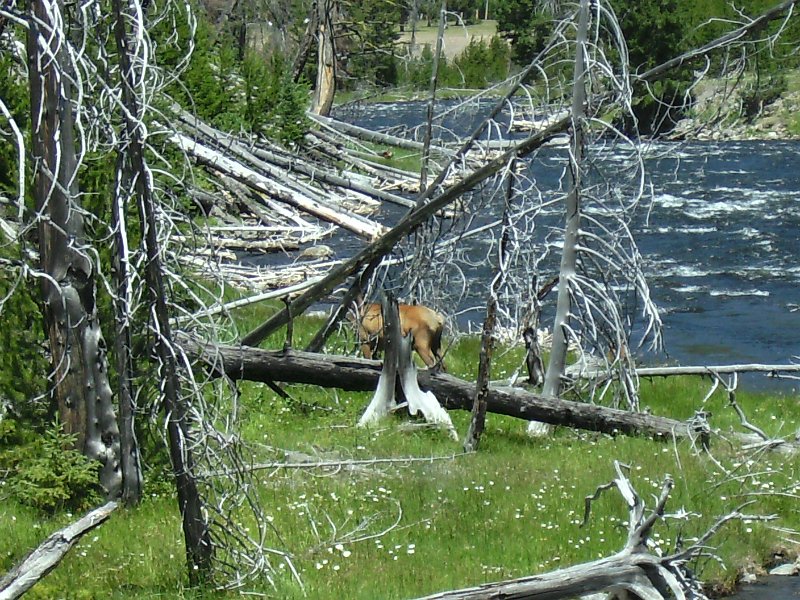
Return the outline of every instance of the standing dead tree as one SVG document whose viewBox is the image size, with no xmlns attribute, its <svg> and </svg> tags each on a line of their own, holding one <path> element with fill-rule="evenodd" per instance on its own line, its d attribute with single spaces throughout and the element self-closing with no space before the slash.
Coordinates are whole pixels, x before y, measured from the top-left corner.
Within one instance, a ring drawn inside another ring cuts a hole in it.
<svg viewBox="0 0 800 600">
<path fill-rule="evenodd" d="M 332 107 L 336 88 L 336 60 L 335 27 L 336 17 L 338 10 L 338 0 L 317 0 L 317 13 L 315 21 L 317 25 L 317 42 L 318 46 L 317 69 L 317 77 L 311 111 L 317 115 L 328 116 Z"/>
<path fill-rule="evenodd" d="M 141 484 L 133 420 L 149 412 L 153 422 L 140 422 L 137 431 L 155 435 L 165 432 L 174 470 L 179 505 L 182 513 L 190 580 L 234 588 L 251 576 L 272 576 L 274 556 L 292 570 L 290 556 L 271 547 L 278 536 L 254 499 L 236 427 L 236 389 L 227 378 L 197 379 L 191 361 L 171 342 L 173 315 L 207 305 L 203 292 L 213 296 L 226 288 L 221 280 L 202 292 L 186 276 L 179 258 L 187 249 L 193 236 L 176 236 L 179 193 L 186 192 L 181 166 L 164 163 L 152 170 L 147 159 L 164 161 L 165 117 L 154 106 L 173 72 L 166 74 L 158 68 L 159 53 L 149 37 L 153 24 L 172 19 L 188 20 L 171 38 L 192 47 L 181 34 L 194 31 L 193 16 L 185 7 L 169 2 L 147 10 L 137 1 L 112 3 L 113 18 L 94 21 L 93 7 L 84 3 L 67 12 L 61 2 L 40 0 L 23 10 L 12 3 L 0 3 L 0 16 L 11 23 L 0 43 L 16 50 L 27 35 L 31 115 L 31 146 L 27 149 L 23 133 L 28 123 L 16 123 L 0 98 L 0 117 L 17 133 L 19 189 L 16 219 L 6 210 L 0 223 L 8 248 L 19 249 L 20 261 L 2 261 L 3 269 L 17 269 L 20 284 L 29 276 L 41 282 L 48 313 L 53 394 L 63 406 L 62 422 L 77 434 L 86 454 L 102 462 L 101 482 L 111 496 L 118 496 L 123 485 L 125 502 L 135 503 Z M 97 308 L 96 282 L 115 306 L 120 411 L 124 441 L 122 461 L 115 412 L 116 395 L 109 384 L 115 365 L 108 364 Z M 113 203 L 93 202 L 92 213 L 84 205 L 77 185 L 79 168 L 88 164 L 105 166 L 115 185 Z M 25 206 L 27 152 L 34 159 L 34 211 Z M 40 265 L 30 262 L 37 254 L 27 247 L 33 232 L 38 233 Z M 226 472 L 226 477 L 198 477 L 197 473 Z M 105 270 L 109 260 L 115 261 L 115 280 Z M 186 67 L 185 56 L 176 69 Z"/>
<path fill-rule="evenodd" d="M 88 457 L 101 463 L 100 481 L 109 497 L 117 497 L 121 484 L 119 433 L 108 374 L 108 362 L 96 304 L 97 260 L 85 234 L 83 212 L 77 178 L 79 162 L 75 137 L 74 94 L 74 77 L 80 67 L 71 60 L 67 27 L 68 20 L 61 1 L 37 0 L 31 3 L 27 23 L 27 42 L 32 132 L 31 152 L 34 170 L 35 224 L 38 228 L 40 269 L 36 275 L 41 282 L 53 370 L 53 392 L 66 433 L 77 434 L 77 447 Z"/>
<path fill-rule="evenodd" d="M 195 477 L 192 437 L 187 418 L 187 404 L 180 394 L 177 366 L 172 338 L 156 219 L 156 209 L 152 194 L 152 179 L 144 154 L 145 143 L 144 126 L 136 88 L 135 73 L 131 62 L 129 36 L 121 0 L 112 0 L 115 22 L 114 32 L 121 73 L 121 97 L 126 145 L 122 148 L 123 180 L 133 189 L 137 204 L 146 260 L 145 280 L 147 285 L 146 300 L 153 306 L 152 317 L 154 334 L 154 347 L 158 362 L 158 373 L 166 411 L 170 456 L 176 483 L 179 506 L 182 518 L 190 581 L 197 583 L 210 574 L 213 549 L 209 529 Z M 141 31 L 145 24 L 135 20 L 135 31 Z"/>
</svg>

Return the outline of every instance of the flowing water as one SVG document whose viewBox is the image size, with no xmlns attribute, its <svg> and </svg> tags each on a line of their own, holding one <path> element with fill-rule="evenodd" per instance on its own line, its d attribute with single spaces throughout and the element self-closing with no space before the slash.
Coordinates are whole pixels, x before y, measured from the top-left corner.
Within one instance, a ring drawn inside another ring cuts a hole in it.
<svg viewBox="0 0 800 600">
<path fill-rule="evenodd" d="M 645 165 L 653 193 L 651 210 L 634 221 L 634 234 L 643 257 L 652 295 L 663 319 L 666 354 L 651 359 L 689 365 L 758 363 L 785 364 L 800 354 L 800 311 L 791 310 L 800 300 L 797 294 L 800 270 L 800 142 L 746 141 L 732 142 L 653 143 L 647 146 Z M 374 130 L 410 131 L 424 120 L 425 106 L 421 103 L 373 105 L 361 111 L 336 115 Z M 543 190 L 552 185 L 555 190 L 564 165 L 566 149 L 545 149 L 528 169 Z M 482 118 L 479 113 L 454 113 L 444 121 L 445 128 L 463 136 Z M 777 387 L 790 393 L 795 384 L 766 379 L 763 375 L 749 375 L 739 383 L 745 387 Z M 624 159 L 612 150 L 601 159 L 609 167 Z M 489 267 L 478 268 L 478 275 L 489 276 Z M 553 225 L 561 217 L 553 210 Z"/>
</svg>

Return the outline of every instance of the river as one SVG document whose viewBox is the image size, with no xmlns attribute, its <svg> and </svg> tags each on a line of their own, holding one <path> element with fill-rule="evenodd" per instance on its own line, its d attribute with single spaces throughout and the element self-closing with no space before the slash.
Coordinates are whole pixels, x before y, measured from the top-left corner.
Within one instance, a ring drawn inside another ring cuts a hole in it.
<svg viewBox="0 0 800 600">
<path fill-rule="evenodd" d="M 800 274 L 800 142 L 746 141 L 720 142 L 648 143 L 644 165 L 652 191 L 650 211 L 634 221 L 634 235 L 643 257 L 653 299 L 658 306 L 664 326 L 665 355 L 644 357 L 647 362 L 673 362 L 686 365 L 758 363 L 785 364 L 800 354 L 800 311 L 791 310 L 799 301 L 797 290 Z M 340 113 L 336 116 L 374 130 L 418 127 L 426 111 L 422 103 L 373 105 Z M 542 149 L 528 172 L 543 186 L 556 183 L 565 162 L 565 149 Z M 443 125 L 460 136 L 474 127 L 489 104 L 483 103 L 479 112 L 452 113 Z M 744 387 L 794 391 L 795 383 L 750 374 L 739 382 Z M 609 165 L 623 158 L 612 151 L 602 159 Z M 478 267 L 479 276 L 489 277 L 489 269 Z"/>
</svg>

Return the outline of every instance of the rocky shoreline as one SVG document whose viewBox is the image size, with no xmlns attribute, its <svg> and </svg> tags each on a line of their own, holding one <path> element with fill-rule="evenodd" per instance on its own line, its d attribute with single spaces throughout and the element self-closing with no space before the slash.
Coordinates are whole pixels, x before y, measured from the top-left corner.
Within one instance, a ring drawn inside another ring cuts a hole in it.
<svg viewBox="0 0 800 600">
<path fill-rule="evenodd" d="M 668 139 L 677 140 L 722 141 L 770 140 L 778 141 L 800 139 L 800 120 L 796 116 L 800 110 L 800 92 L 786 92 L 773 102 L 762 106 L 758 114 L 752 119 L 743 119 L 742 101 L 739 93 L 723 92 L 723 85 L 719 82 L 710 82 L 698 96 L 691 113 L 698 116 L 686 118 L 678 122 L 674 130 L 668 135 Z M 717 98 L 724 97 L 722 101 Z"/>
</svg>

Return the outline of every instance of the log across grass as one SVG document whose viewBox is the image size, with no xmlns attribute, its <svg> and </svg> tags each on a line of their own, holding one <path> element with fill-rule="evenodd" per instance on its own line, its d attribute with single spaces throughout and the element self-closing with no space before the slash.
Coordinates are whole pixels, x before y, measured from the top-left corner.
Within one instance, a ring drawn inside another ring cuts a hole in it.
<svg viewBox="0 0 800 600">
<path fill-rule="evenodd" d="M 794 552 L 792 531 L 800 529 L 797 495 L 800 491 L 799 459 L 767 453 L 741 454 L 733 443 L 712 445 L 713 458 L 696 452 L 689 440 L 657 442 L 645 437 L 615 436 L 560 427 L 551 438 L 530 440 L 524 420 L 490 413 L 479 453 L 467 455 L 445 434 L 399 414 L 372 428 L 355 427 L 372 392 L 347 392 L 305 384 L 285 386 L 291 397 L 282 399 L 264 384 L 241 381 L 239 420 L 264 510 L 284 541 L 305 584 L 305 597 L 287 572 L 276 593 L 267 582 L 251 582 L 245 591 L 288 599 L 336 597 L 361 600 L 414 598 L 448 590 L 545 572 L 614 555 L 625 544 L 628 512 L 616 496 L 603 496 L 594 504 L 588 525 L 581 527 L 585 498 L 614 476 L 614 460 L 629 464 L 631 481 L 647 503 L 658 495 L 667 472 L 676 481 L 665 511 L 680 516 L 655 526 L 653 541 L 666 552 L 679 540 L 695 536 L 748 498 L 758 500 L 747 512 L 778 515 L 776 522 L 732 522 L 712 540 L 728 569 L 711 560 L 696 565 L 701 577 L 729 587 L 742 569 L 765 563 L 775 551 Z M 59 567 L 28 593 L 33 599 L 67 595 L 79 580 L 83 597 L 228 597 L 187 588 L 178 514 L 167 472 L 150 462 L 142 507 L 118 514 L 76 546 Z M 72 519 L 65 514 L 42 515 L 3 496 L 0 500 L 0 570 L 5 571 L 54 530 Z M 708 391 L 708 381 L 683 377 L 642 382 L 642 404 L 656 414 L 684 421 L 693 414 Z M 793 432 L 800 426 L 796 398 L 739 393 L 737 399 L 752 420 L 773 435 Z M 479 340 L 467 338 L 454 343 L 448 354 L 448 370 L 464 380 L 475 379 Z M 524 359 L 522 348 L 498 348 L 492 377 L 509 377 Z M 738 417 L 728 414 L 725 395 L 717 392 L 705 405 L 724 432 L 738 427 Z M 318 326 L 295 322 L 295 345 L 302 348 Z M 468 424 L 469 412 L 452 411 L 454 426 L 463 434 Z M 318 460 L 328 466 L 298 466 L 298 460 Z M 340 352 L 349 343 L 335 338 L 329 344 Z M 269 346 L 280 347 L 283 338 L 278 333 Z"/>
</svg>

